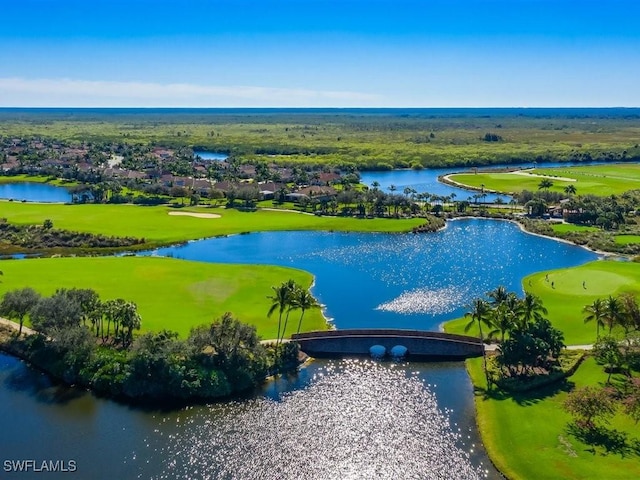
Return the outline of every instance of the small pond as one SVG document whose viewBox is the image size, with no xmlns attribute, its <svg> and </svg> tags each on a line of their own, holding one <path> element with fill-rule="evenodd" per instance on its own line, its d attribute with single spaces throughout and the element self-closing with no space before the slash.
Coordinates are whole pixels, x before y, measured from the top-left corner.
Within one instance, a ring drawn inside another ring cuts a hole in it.
<svg viewBox="0 0 640 480">
<path fill-rule="evenodd" d="M 194 150 L 194 156 L 199 156 L 203 160 L 221 161 L 226 160 L 229 156 L 224 153 L 208 151 L 200 150 Z"/>
</svg>

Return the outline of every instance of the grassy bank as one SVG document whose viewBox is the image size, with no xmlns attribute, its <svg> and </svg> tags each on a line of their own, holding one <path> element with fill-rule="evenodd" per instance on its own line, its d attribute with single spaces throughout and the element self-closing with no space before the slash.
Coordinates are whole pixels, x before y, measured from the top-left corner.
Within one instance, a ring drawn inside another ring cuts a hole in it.
<svg viewBox="0 0 640 480">
<path fill-rule="evenodd" d="M 567 381 L 534 391 L 511 395 L 498 392 L 487 393 L 481 358 L 467 360 L 466 364 L 474 385 L 477 421 L 484 445 L 495 465 L 506 477 L 512 479 L 621 479 L 640 478 L 640 459 L 637 453 L 623 449 L 607 451 L 605 447 L 588 445 L 571 435 L 568 425 L 572 418 L 564 411 L 562 405 L 570 389 L 590 385 L 600 385 L 606 381 L 607 376 L 593 359 L 587 359 Z M 640 440 L 637 426 L 627 417 L 619 413 L 612 419 L 608 428 L 627 435 L 627 444 Z"/>
<path fill-rule="evenodd" d="M 354 231 L 365 232 L 406 232 L 425 223 L 425 219 L 360 219 L 349 217 L 322 217 L 289 212 L 259 210 L 254 212 L 244 212 L 233 209 L 183 208 L 180 212 L 214 213 L 221 218 L 199 218 L 188 216 L 173 216 L 168 214 L 178 210 L 165 206 L 103 205 L 88 204 L 72 205 L 0 202 L 0 217 L 6 217 L 10 223 L 25 224 L 41 224 L 46 219 L 51 219 L 56 228 L 100 234 L 119 236 L 131 236 L 145 239 L 151 243 L 168 243 L 221 235 L 261 231 L 292 230 Z"/>
<path fill-rule="evenodd" d="M 548 317 L 554 326 L 564 333 L 566 344 L 592 344 L 596 337 L 596 327 L 593 322 L 585 324 L 582 309 L 596 299 L 625 292 L 640 293 L 640 264 L 629 262 L 607 261 L 595 261 L 576 267 L 536 273 L 523 279 L 523 285 L 525 290 L 539 296 L 548 310 Z M 448 333 L 464 333 L 464 327 L 469 321 L 464 318 L 447 322 L 444 327 Z M 477 329 L 472 329 L 468 334 L 477 335 Z"/>
<path fill-rule="evenodd" d="M 277 313 L 270 318 L 266 315 L 271 303 L 267 296 L 272 294 L 271 286 L 279 284 L 291 278 L 304 287 L 309 287 L 313 281 L 310 273 L 295 269 L 271 266 L 211 264 L 164 258 L 144 257 L 80 257 L 76 258 L 51 258 L 3 261 L 0 265 L 5 280 L 0 285 L 0 295 L 9 290 L 30 286 L 44 295 L 50 295 L 58 288 L 94 288 L 103 300 L 121 298 L 136 302 L 142 318 L 142 331 L 174 330 L 185 338 L 191 327 L 210 322 L 230 310 L 243 322 L 256 326 L 259 335 L 265 338 L 275 338 L 277 329 Z M 326 328 L 326 323 L 319 310 L 305 312 L 303 328 L 309 330 Z M 295 332 L 300 312 L 293 311 L 287 334 Z"/>
<path fill-rule="evenodd" d="M 567 185 L 573 185 L 580 195 L 590 194 L 604 196 L 621 194 L 626 191 L 640 188 L 640 165 L 636 164 L 624 163 L 626 164 L 616 164 L 570 167 L 546 168 L 532 169 L 531 174 L 547 176 L 554 184 L 549 190 L 561 192 Z M 524 190 L 537 191 L 543 177 L 523 174 L 517 173 L 493 173 L 459 174 L 451 175 L 450 180 L 478 189 L 482 188 L 502 192 L 519 192 Z"/>
</svg>

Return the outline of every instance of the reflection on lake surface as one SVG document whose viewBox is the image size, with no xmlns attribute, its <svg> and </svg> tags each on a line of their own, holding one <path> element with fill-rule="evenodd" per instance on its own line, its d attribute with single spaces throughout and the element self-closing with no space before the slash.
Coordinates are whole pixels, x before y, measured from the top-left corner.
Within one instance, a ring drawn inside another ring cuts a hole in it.
<svg viewBox="0 0 640 480">
<path fill-rule="evenodd" d="M 575 266 L 599 258 L 596 254 L 579 247 L 524 233 L 512 222 L 475 219 L 448 222 L 446 229 L 432 234 L 391 234 L 300 232 L 269 232 L 210 239 L 192 242 L 182 246 L 159 249 L 156 254 L 209 262 L 273 264 L 304 269 L 315 275 L 314 295 L 326 306 L 326 313 L 339 328 L 411 328 L 435 330 L 445 320 L 462 316 L 471 300 L 500 285 L 504 285 L 511 291 L 522 292 L 521 280 L 524 276 L 541 270 Z"/>
<path fill-rule="evenodd" d="M 9 183 L 0 184 L 0 198 L 17 200 L 21 201 L 23 200 L 37 202 L 71 202 L 71 196 L 68 190 L 63 187 L 39 183 L 25 182 Z"/>
<path fill-rule="evenodd" d="M 13 437 L 2 442 L 3 458 L 76 459 L 79 478 L 159 478 L 297 479 L 406 478 L 471 479 L 483 476 L 498 478 L 480 447 L 474 424 L 471 386 L 462 363 L 412 364 L 377 363 L 370 361 L 315 361 L 298 374 L 269 383 L 253 398 L 243 401 L 191 407 L 171 412 L 149 411 L 129 408 L 76 390 L 52 387 L 44 377 L 13 358 L 0 354 L 0 402 L 11 415 L 0 416 L 0 428 Z"/>
</svg>

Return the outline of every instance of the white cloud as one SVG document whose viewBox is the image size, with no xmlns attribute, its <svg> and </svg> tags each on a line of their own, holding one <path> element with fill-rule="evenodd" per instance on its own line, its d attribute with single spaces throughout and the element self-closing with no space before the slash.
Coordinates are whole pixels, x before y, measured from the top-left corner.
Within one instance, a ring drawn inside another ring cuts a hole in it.
<svg viewBox="0 0 640 480">
<path fill-rule="evenodd" d="M 294 88 L 276 88 L 256 86 L 225 86 L 178 83 L 165 84 L 142 82 L 95 81 L 71 79 L 30 79 L 10 77 L 0 79 L 0 106 L 9 107 L 31 106 L 54 107 L 73 106 L 82 107 L 169 107 L 319 107 L 374 106 L 380 104 L 382 97 L 365 93 L 345 91 L 331 91 Z"/>
</svg>

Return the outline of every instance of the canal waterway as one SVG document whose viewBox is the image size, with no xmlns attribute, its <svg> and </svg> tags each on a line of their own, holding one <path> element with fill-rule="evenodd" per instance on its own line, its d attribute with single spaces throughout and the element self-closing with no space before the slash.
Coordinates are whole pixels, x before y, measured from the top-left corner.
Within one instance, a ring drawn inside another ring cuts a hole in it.
<svg viewBox="0 0 640 480">
<path fill-rule="evenodd" d="M 71 195 L 68 190 L 63 187 L 40 183 L 26 182 L 21 182 L 17 183 L 6 183 L 0 184 L 0 198 L 5 199 L 12 199 L 18 201 L 22 201 L 43 202 L 47 203 L 58 202 L 64 203 L 71 202 Z"/>
</svg>

